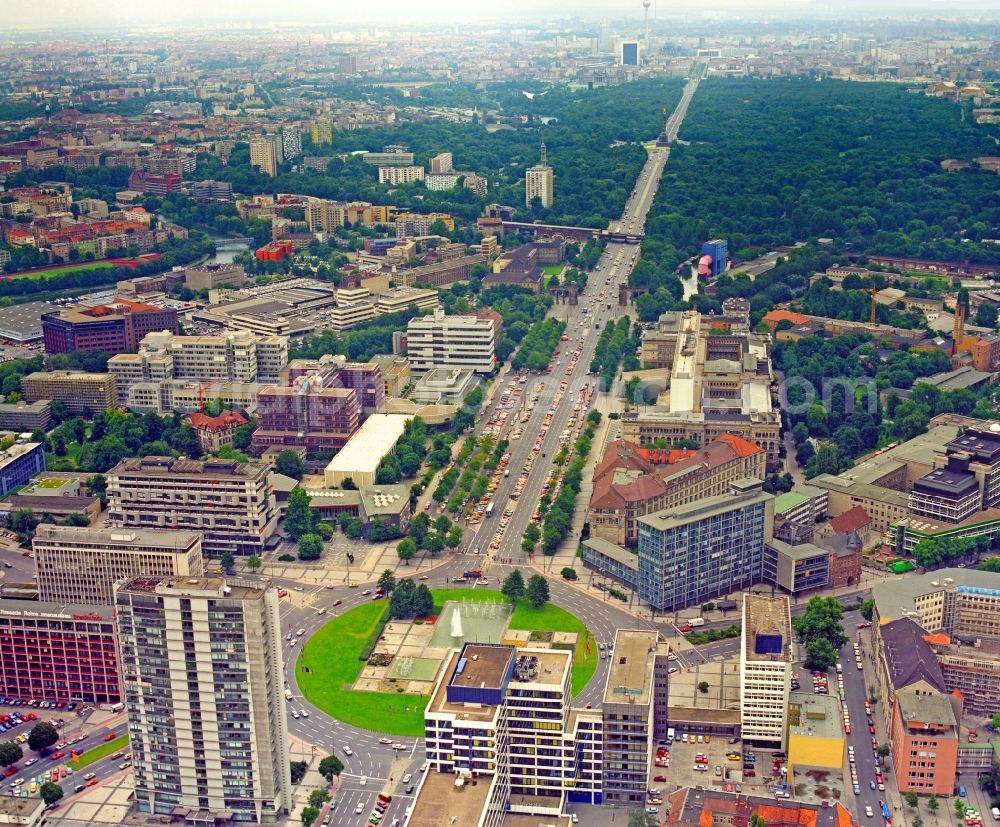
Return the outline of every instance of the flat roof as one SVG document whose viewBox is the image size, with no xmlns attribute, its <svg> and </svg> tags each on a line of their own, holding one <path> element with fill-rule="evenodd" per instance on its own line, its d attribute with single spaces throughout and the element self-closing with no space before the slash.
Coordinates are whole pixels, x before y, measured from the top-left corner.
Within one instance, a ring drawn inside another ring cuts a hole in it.
<svg viewBox="0 0 1000 827">
<path fill-rule="evenodd" d="M 654 529 L 663 531 L 683 525 L 694 520 L 700 520 L 715 515 L 775 499 L 772 495 L 761 490 L 750 493 L 736 494 L 729 493 L 701 500 L 661 511 L 639 518 L 639 522 L 647 525 Z M 733 485 L 744 481 L 733 481 Z"/>
<path fill-rule="evenodd" d="M 462 786 L 456 788 L 454 775 L 442 773 L 429 769 L 425 775 L 411 815 L 407 823 L 407 827 L 440 827 L 444 825 L 474 825 L 478 823 L 494 780 L 490 778 L 479 778 L 475 784 L 466 781 Z"/>
<path fill-rule="evenodd" d="M 0 617 L 44 617 L 57 618 L 62 620 L 85 619 L 95 619 L 111 623 L 114 619 L 114 607 L 97 604 L 67 604 L 60 602 L 47 602 L 19 599 L 0 599 Z"/>
<path fill-rule="evenodd" d="M 233 578 L 227 579 L 221 576 L 186 577 L 182 576 L 165 576 L 159 577 L 135 576 L 127 579 L 118 589 L 116 593 L 141 593 L 174 596 L 190 595 L 200 597 L 224 599 L 260 599 L 271 585 L 269 581 L 250 581 Z"/>
<path fill-rule="evenodd" d="M 639 705 L 649 705 L 651 698 L 653 664 L 651 655 L 656 650 L 658 642 L 658 633 L 654 631 L 617 629 L 610 659 L 610 666 L 604 696 L 604 703 L 633 703 Z"/>
<path fill-rule="evenodd" d="M 406 422 L 414 417 L 407 414 L 372 414 L 352 436 L 344 446 L 333 458 L 326 467 L 327 472 L 351 473 L 358 472 L 375 473 L 381 461 L 394 447 L 403 434 Z"/>
<path fill-rule="evenodd" d="M 0 814 L 4 819 L 4 823 L 15 824 L 27 823 L 35 817 L 40 809 L 44 809 L 45 803 L 40 799 L 9 795 L 1 795 L 0 800 Z"/>
<path fill-rule="evenodd" d="M 837 697 L 829 695 L 819 695 L 792 691 L 789 695 L 789 735 L 840 740 L 844 737 L 841 707 Z M 797 708 L 798 713 L 797 724 L 795 713 Z"/>
<path fill-rule="evenodd" d="M 360 498 L 366 514 L 371 515 L 375 514 L 394 515 L 399 514 L 401 510 L 409 504 L 409 491 L 407 486 L 401 485 L 380 485 L 360 488 Z"/>
<path fill-rule="evenodd" d="M 694 719 L 739 724 L 741 718 L 740 705 L 740 668 L 738 656 L 724 660 L 712 661 L 687 667 L 678 666 L 678 672 L 669 675 L 668 719 L 672 721 Z M 702 681 L 709 684 L 709 692 L 702 692 L 697 688 Z"/>
<path fill-rule="evenodd" d="M 1000 573 L 989 572 L 975 569 L 953 567 L 941 569 L 920 575 L 897 578 L 877 583 L 871 588 L 880 621 L 893 620 L 916 612 L 916 598 L 947 589 L 965 586 L 979 587 L 1000 590 Z"/>
<path fill-rule="evenodd" d="M 920 724 L 930 724 L 938 727 L 949 728 L 954 731 L 958 725 L 953 707 L 947 695 L 925 695 L 907 692 L 897 693 L 897 700 L 900 710 L 900 714 L 904 721 L 917 723 L 919 731 L 924 731 Z"/>
<path fill-rule="evenodd" d="M 457 664 L 448 681 L 449 686 L 483 687 L 493 689 L 502 689 L 508 665 L 514 652 L 515 647 L 466 643 L 462 650 Z"/>
<path fill-rule="evenodd" d="M 42 338 L 41 314 L 58 308 L 50 303 L 41 301 L 33 301 L 0 308 L 0 337 L 14 341 L 28 341 Z"/>
<path fill-rule="evenodd" d="M 584 546 L 588 547 L 599 553 L 632 569 L 638 570 L 638 558 L 636 554 L 624 548 L 602 538 L 593 536 L 582 542 Z"/>
<path fill-rule="evenodd" d="M 92 527 L 60 526 L 42 523 L 37 527 L 34 537 L 40 541 L 49 541 L 79 545 L 111 547 L 123 546 L 129 548 L 139 545 L 148 547 L 155 546 L 172 550 L 184 550 L 195 544 L 202 536 L 202 532 L 131 528 L 96 528 Z M 57 504 L 64 497 L 54 497 Z"/>
<path fill-rule="evenodd" d="M 744 595 L 743 610 L 743 621 L 745 656 L 748 661 L 791 661 L 791 639 L 790 604 L 787 596 L 770 597 L 749 592 Z M 773 639 L 780 635 L 780 651 L 771 652 L 758 650 L 765 647 L 759 646 L 759 636 Z"/>
<path fill-rule="evenodd" d="M 775 515 L 779 515 L 809 500 L 811 498 L 793 491 L 789 491 L 781 494 L 776 497 L 774 507 Z"/>
<path fill-rule="evenodd" d="M 427 707 L 427 713 L 451 714 L 464 720 L 485 721 L 491 721 L 498 713 L 498 707 L 494 705 L 471 705 L 463 703 L 453 703 L 448 700 L 447 690 L 461 655 L 460 651 L 452 650 L 445 662 L 444 669 L 442 673 L 443 677 L 439 682 Z"/>
</svg>

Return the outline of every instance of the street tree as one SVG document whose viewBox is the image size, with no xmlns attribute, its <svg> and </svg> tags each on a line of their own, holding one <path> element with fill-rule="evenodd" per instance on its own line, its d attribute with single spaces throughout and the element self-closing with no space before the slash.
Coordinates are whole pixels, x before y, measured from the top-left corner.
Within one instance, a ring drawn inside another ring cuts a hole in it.
<svg viewBox="0 0 1000 827">
<path fill-rule="evenodd" d="M 417 543 L 410 537 L 404 537 L 397 545 L 397 554 L 400 560 L 408 565 L 409 560 L 415 556 L 417 549 Z"/>
<path fill-rule="evenodd" d="M 50 806 L 62 798 L 64 794 L 63 788 L 59 784 L 49 781 L 41 785 L 39 792 L 40 796 L 47 806 Z"/>
<path fill-rule="evenodd" d="M 261 568 L 262 564 L 261 558 L 255 555 L 251 555 L 251 556 L 247 558 L 246 565 L 247 569 L 252 572 L 256 572 Z"/>
<path fill-rule="evenodd" d="M 323 541 L 317 534 L 307 533 L 299 538 L 298 556 L 300 560 L 307 561 L 317 560 L 321 558 L 323 549 Z"/>
<path fill-rule="evenodd" d="M 19 762 L 23 756 L 23 751 L 20 745 L 14 741 L 0 742 L 0 766 L 7 767 Z"/>
<path fill-rule="evenodd" d="M 235 559 L 232 553 L 228 552 L 224 552 L 221 556 L 220 561 L 220 567 L 228 573 L 232 570 L 235 564 Z"/>
<path fill-rule="evenodd" d="M 343 762 L 335 755 L 331 755 L 321 759 L 318 770 L 328 781 L 332 781 L 334 776 L 339 776 L 344 768 Z"/>
<path fill-rule="evenodd" d="M 40 721 L 31 730 L 28 737 L 28 745 L 30 749 L 36 752 L 42 752 L 46 750 L 58 741 L 58 732 L 54 726 L 48 722 Z"/>
<path fill-rule="evenodd" d="M 524 596 L 525 590 L 525 583 L 522 575 L 519 569 L 514 569 L 504 580 L 501 590 L 502 594 L 515 604 Z"/>
<path fill-rule="evenodd" d="M 550 597 L 548 581 L 542 575 L 536 574 L 531 577 L 527 584 L 525 594 L 531 606 L 536 609 L 540 609 L 549 601 Z"/>
<path fill-rule="evenodd" d="M 311 497 L 302 488 L 296 488 L 290 493 L 284 521 L 284 528 L 287 534 L 293 539 L 297 540 L 302 536 L 311 532 L 313 524 L 313 514 L 310 508 Z"/>
<path fill-rule="evenodd" d="M 814 670 L 826 671 L 837 662 L 837 651 L 827 639 L 823 638 L 816 638 L 807 642 L 806 649 L 807 654 L 806 663 L 807 668 Z"/>
<path fill-rule="evenodd" d="M 381 574 L 377 582 L 377 586 L 383 590 L 387 594 L 391 594 L 396 585 L 396 579 L 391 569 L 385 569 Z"/>
</svg>

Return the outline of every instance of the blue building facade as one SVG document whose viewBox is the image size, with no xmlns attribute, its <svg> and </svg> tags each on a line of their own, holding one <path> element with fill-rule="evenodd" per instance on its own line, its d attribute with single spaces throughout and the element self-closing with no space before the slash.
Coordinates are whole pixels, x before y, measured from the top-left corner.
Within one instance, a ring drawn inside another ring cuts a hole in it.
<svg viewBox="0 0 1000 827">
<path fill-rule="evenodd" d="M 640 597 L 658 610 L 674 611 L 747 588 L 763 580 L 764 545 L 772 537 L 774 497 L 760 490 L 760 481 L 755 481 L 756 491 L 752 485 L 730 494 L 712 498 L 639 519 L 637 590 Z"/>
<path fill-rule="evenodd" d="M 45 462 L 44 449 L 42 443 L 20 443 L 12 446 L 0 454 L 0 496 L 6 496 L 16 487 L 26 485 L 33 476 L 45 470 Z"/>
<path fill-rule="evenodd" d="M 728 244 L 726 240 L 720 239 L 716 239 L 704 243 L 702 247 L 702 256 L 707 255 L 712 257 L 710 274 L 712 278 L 716 278 L 724 272 L 728 265 Z"/>
</svg>

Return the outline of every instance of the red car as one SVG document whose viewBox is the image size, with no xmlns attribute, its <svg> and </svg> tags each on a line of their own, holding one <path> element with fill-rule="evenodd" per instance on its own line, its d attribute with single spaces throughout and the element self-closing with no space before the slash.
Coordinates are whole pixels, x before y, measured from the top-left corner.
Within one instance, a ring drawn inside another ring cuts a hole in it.
<svg viewBox="0 0 1000 827">
<path fill-rule="evenodd" d="M 86 786 L 90 787 L 93 786 L 97 785 L 99 782 L 97 778 L 93 778 L 86 782 Z"/>
<path fill-rule="evenodd" d="M 654 776 L 654 782 L 666 782 L 666 776 L 660 775 L 656 775 L 658 776 Z"/>
<path fill-rule="evenodd" d="M 679 631 L 683 634 L 687 634 L 693 631 L 693 628 L 690 626 L 685 624 L 685 625 L 679 627 Z"/>
<path fill-rule="evenodd" d="M 17 766 L 12 765 L 7 767 L 3 771 L 3 777 L 9 777 L 15 774 L 18 770 Z"/>
<path fill-rule="evenodd" d="M 59 751 L 52 754 L 50 757 L 51 760 L 56 761 L 61 759 L 65 757 L 65 753 L 63 751 Z"/>
<path fill-rule="evenodd" d="M 104 736 L 103 741 L 108 742 L 114 740 L 117 736 L 115 732 L 109 732 Z"/>
</svg>

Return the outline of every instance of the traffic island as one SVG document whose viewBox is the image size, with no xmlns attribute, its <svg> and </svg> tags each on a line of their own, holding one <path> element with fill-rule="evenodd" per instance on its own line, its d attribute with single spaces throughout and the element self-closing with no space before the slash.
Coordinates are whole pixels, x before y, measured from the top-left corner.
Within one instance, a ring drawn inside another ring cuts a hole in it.
<svg viewBox="0 0 1000 827">
<path fill-rule="evenodd" d="M 296 664 L 296 682 L 304 697 L 316 707 L 348 725 L 390 735 L 421 737 L 424 733 L 424 710 L 442 666 L 452 651 L 471 641 L 538 646 L 574 650 L 572 688 L 575 695 L 585 687 L 596 670 L 599 649 L 583 623 L 564 609 L 549 603 L 537 610 L 523 602 L 513 609 L 500 592 L 483 589 L 444 589 L 433 591 L 434 613 L 433 617 L 387 621 L 388 604 L 380 600 L 364 604 L 328 621 L 305 642 Z"/>
</svg>

